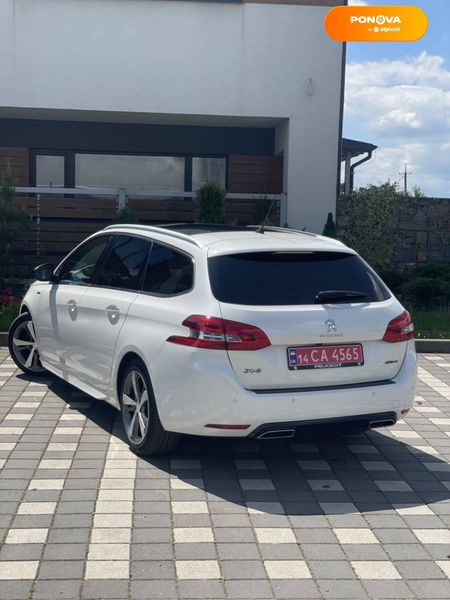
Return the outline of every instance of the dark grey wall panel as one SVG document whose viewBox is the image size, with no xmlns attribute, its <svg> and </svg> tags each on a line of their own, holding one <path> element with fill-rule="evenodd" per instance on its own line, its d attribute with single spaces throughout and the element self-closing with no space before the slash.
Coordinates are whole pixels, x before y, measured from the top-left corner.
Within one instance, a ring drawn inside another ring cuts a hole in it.
<svg viewBox="0 0 450 600">
<path fill-rule="evenodd" d="M 0 146 L 24 147 L 32 149 L 89 151 L 96 152 L 114 152 L 162 154 L 209 154 L 274 155 L 274 134 L 273 128 L 218 127 L 133 124 L 15 119 L 0 119 Z"/>
</svg>

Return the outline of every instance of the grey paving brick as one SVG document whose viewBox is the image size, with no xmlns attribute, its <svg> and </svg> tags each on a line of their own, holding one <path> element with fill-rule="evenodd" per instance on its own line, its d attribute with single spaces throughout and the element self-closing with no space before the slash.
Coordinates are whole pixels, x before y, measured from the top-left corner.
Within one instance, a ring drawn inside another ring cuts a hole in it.
<svg viewBox="0 0 450 600">
<path fill-rule="evenodd" d="M 250 560 L 248 559 L 258 560 L 260 557 L 257 545 L 253 543 L 233 544 L 235 543 L 218 543 L 216 546 L 219 559 L 228 560 Z"/>
<path fill-rule="evenodd" d="M 180 581 L 178 585 L 179 599 L 203 599 L 207 600 L 218 599 L 222 599 L 226 598 L 226 594 L 224 584 L 220 581 Z"/>
<path fill-rule="evenodd" d="M 81 586 L 82 585 L 80 580 L 63 580 L 61 579 L 57 581 L 45 581 L 47 580 L 36 581 L 32 597 L 37 600 L 61 599 L 72 600 L 79 597 Z"/>
<path fill-rule="evenodd" d="M 365 581 L 363 584 L 370 598 L 398 600 L 411 599 L 415 598 L 414 594 L 405 582 L 399 581 L 388 581 Z"/>
<path fill-rule="evenodd" d="M 87 600 L 96 600 L 101 599 L 105 600 L 110 599 L 117 599 L 128 598 L 128 582 L 120 580 L 89 580 L 84 582 L 81 597 Z M 159 588 L 162 582 L 158 582 L 157 587 Z M 145 598 L 151 598 L 148 594 Z M 136 598 L 140 596 L 132 596 Z M 147 587 L 147 593 L 148 591 L 148 586 Z"/>
<path fill-rule="evenodd" d="M 317 579 L 334 579 L 338 580 L 357 579 L 355 574 L 348 561 L 333 561 L 315 560 L 313 561 L 309 561 L 308 565 L 314 578 Z"/>
<path fill-rule="evenodd" d="M 12 580 L 8 581 L 0 581 L 0 598 L 3 600 L 23 600 L 30 597 L 30 594 L 33 583 L 32 581 L 17 581 Z"/>
<path fill-rule="evenodd" d="M 429 559 L 430 557 L 426 549 L 420 544 L 384 544 L 383 548 L 391 560 L 395 561 L 398 560 L 420 561 Z"/>
<path fill-rule="evenodd" d="M 85 543 L 89 540 L 90 534 L 90 529 L 80 527 L 79 529 L 73 528 L 68 529 L 62 528 L 56 529 L 58 528 L 50 529 L 48 537 L 48 543 L 62 544 L 73 543 Z"/>
<path fill-rule="evenodd" d="M 172 560 L 174 557 L 174 547 L 172 543 L 135 543 L 131 545 L 131 558 L 133 561 L 138 560 Z M 187 544 L 189 547 L 193 544 Z"/>
<path fill-rule="evenodd" d="M 174 544 L 174 552 L 176 560 L 213 560 L 217 559 L 217 553 L 215 545 L 211 543 L 182 543 L 180 544 Z"/>
<path fill-rule="evenodd" d="M 351 580 L 345 580 L 341 581 L 337 580 L 328 580 L 317 580 L 316 582 L 321 593 L 323 599 L 336 600 L 345 600 L 349 599 L 356 600 L 364 600 L 368 598 L 368 596 L 362 585 L 359 581 Z"/>
<path fill-rule="evenodd" d="M 132 599 L 152 600 L 157 598 L 161 600 L 177 600 L 178 598 L 177 590 L 175 581 L 164 580 L 160 580 L 156 583 L 151 580 L 130 581 L 130 590 Z M 95 595 L 90 597 L 97 599 L 102 596 Z M 84 597 L 89 599 L 89 595 Z"/>
<path fill-rule="evenodd" d="M 341 560 L 347 558 L 345 554 L 340 545 L 336 544 L 302 544 L 301 549 L 306 559 L 311 560 L 317 559 L 322 560 Z"/>
<path fill-rule="evenodd" d="M 225 587 L 228 598 L 235 600 L 253 599 L 256 600 L 266 600 L 274 598 L 270 584 L 267 580 L 237 580 L 235 581 L 225 581 Z"/>
<path fill-rule="evenodd" d="M 261 556 L 264 560 L 301 560 L 304 558 L 299 545 L 293 544 L 260 544 L 259 549 Z"/>
<path fill-rule="evenodd" d="M 422 580 L 429 579 L 433 580 L 444 579 L 446 578 L 439 567 L 435 563 L 433 560 L 422 560 L 418 561 L 395 561 L 394 564 L 397 569 L 404 579 L 409 580 L 413 580 L 418 579 Z"/>
<path fill-rule="evenodd" d="M 262 561 L 247 560 L 243 561 L 237 561 L 223 560 L 221 563 L 222 572 L 224 579 L 229 581 L 237 579 L 264 579 L 266 575 Z"/>
<path fill-rule="evenodd" d="M 389 559 L 382 545 L 374 544 L 343 544 L 343 550 L 347 556 L 351 560 L 389 560 Z"/>
<path fill-rule="evenodd" d="M 40 579 L 49 579 L 53 580 L 60 579 L 69 579 L 73 580 L 82 578 L 84 567 L 84 562 L 81 560 L 64 560 L 64 562 L 45 560 L 41 562 L 38 577 Z"/>
<path fill-rule="evenodd" d="M 0 549 L 0 561 L 8 561 L 19 560 L 24 561 L 35 560 L 39 560 L 41 556 L 44 545 L 42 544 L 31 544 L 4 544 Z"/>
<path fill-rule="evenodd" d="M 45 547 L 43 555 L 43 560 L 54 561 L 79 560 L 84 560 L 87 553 L 88 544 L 78 543 L 48 543 Z M 63 568 L 64 564 L 60 567 Z"/>
<path fill-rule="evenodd" d="M 137 528 L 133 530 L 133 542 L 138 543 L 163 543 L 172 542 L 173 538 L 173 533 L 171 528 L 162 528 Z"/>
<path fill-rule="evenodd" d="M 450 583 L 448 580 L 444 581 L 431 581 L 426 579 L 424 580 L 417 580 L 409 581 L 408 584 L 412 591 L 418 599 L 431 599 L 435 600 L 440 599 L 446 599 L 450 598 Z"/>
<path fill-rule="evenodd" d="M 133 579 L 174 579 L 175 575 L 175 566 L 173 561 L 159 560 L 151 560 L 147 561 L 134 561 L 131 566 L 131 575 Z"/>
</svg>

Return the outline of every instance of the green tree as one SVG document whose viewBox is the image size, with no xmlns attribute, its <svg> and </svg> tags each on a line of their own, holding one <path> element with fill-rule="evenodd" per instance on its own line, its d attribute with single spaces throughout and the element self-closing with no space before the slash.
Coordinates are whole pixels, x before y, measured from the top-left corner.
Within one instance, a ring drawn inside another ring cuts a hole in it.
<svg viewBox="0 0 450 600">
<path fill-rule="evenodd" d="M 208 182 L 201 186 L 197 192 L 196 199 L 196 220 L 200 223 L 224 223 L 225 209 L 226 190 L 217 183 L 215 182 Z"/>
<path fill-rule="evenodd" d="M 415 185 L 413 187 L 413 196 L 416 198 L 422 198 L 426 197 L 426 195 L 420 187 L 421 186 Z"/>
<path fill-rule="evenodd" d="M 337 230 L 336 225 L 333 218 L 333 215 L 330 211 L 328 214 L 327 220 L 324 227 L 322 235 L 332 238 L 337 238 Z"/>
<path fill-rule="evenodd" d="M 348 225 L 342 233 L 342 237 L 347 245 L 353 248 L 375 269 L 382 269 L 388 267 L 394 251 L 394 235 L 391 224 L 391 218 L 397 203 L 401 201 L 402 197 L 399 193 L 396 186 L 388 182 L 379 186 L 371 185 L 360 188 L 349 195 L 344 204 L 344 213 L 347 217 Z"/>
<path fill-rule="evenodd" d="M 31 219 L 23 208 L 15 206 L 13 198 L 15 190 L 14 180 L 9 163 L 8 163 L 0 178 L 0 250 L 2 254 L 2 259 L 0 263 L 0 280 L 15 276 L 14 267 L 14 253 L 24 233 L 31 226 Z"/>
</svg>

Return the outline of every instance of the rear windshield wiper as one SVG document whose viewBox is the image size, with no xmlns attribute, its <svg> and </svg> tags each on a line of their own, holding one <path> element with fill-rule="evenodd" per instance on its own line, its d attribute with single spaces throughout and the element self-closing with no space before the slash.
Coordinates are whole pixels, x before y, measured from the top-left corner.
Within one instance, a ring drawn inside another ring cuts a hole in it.
<svg viewBox="0 0 450 600">
<path fill-rule="evenodd" d="M 322 304 L 327 303 L 348 302 L 362 300 L 368 296 L 365 293 L 356 291 L 336 290 L 325 290 L 318 293 L 315 298 L 315 303 L 320 303 Z"/>
</svg>

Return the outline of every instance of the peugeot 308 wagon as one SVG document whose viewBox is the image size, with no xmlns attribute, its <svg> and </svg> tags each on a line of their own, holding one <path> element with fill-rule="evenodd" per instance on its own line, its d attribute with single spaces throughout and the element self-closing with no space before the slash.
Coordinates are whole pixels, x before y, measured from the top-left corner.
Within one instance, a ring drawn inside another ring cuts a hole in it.
<svg viewBox="0 0 450 600">
<path fill-rule="evenodd" d="M 22 303 L 20 315 L 10 327 L 9 348 L 15 363 L 27 374 L 53 373 L 96 399 L 105 400 L 120 410 L 128 442 L 135 451 L 148 454 L 164 452 L 175 446 L 179 434 L 267 438 L 292 436 L 301 424 L 348 423 L 363 428 L 394 424 L 411 406 L 415 394 L 416 358 L 411 317 L 377 275 L 354 251 L 338 241 L 313 234 L 274 227 L 245 228 L 208 225 L 179 224 L 160 227 L 137 225 L 114 225 L 94 234 L 71 252 L 56 268 L 42 264 Z"/>
</svg>

